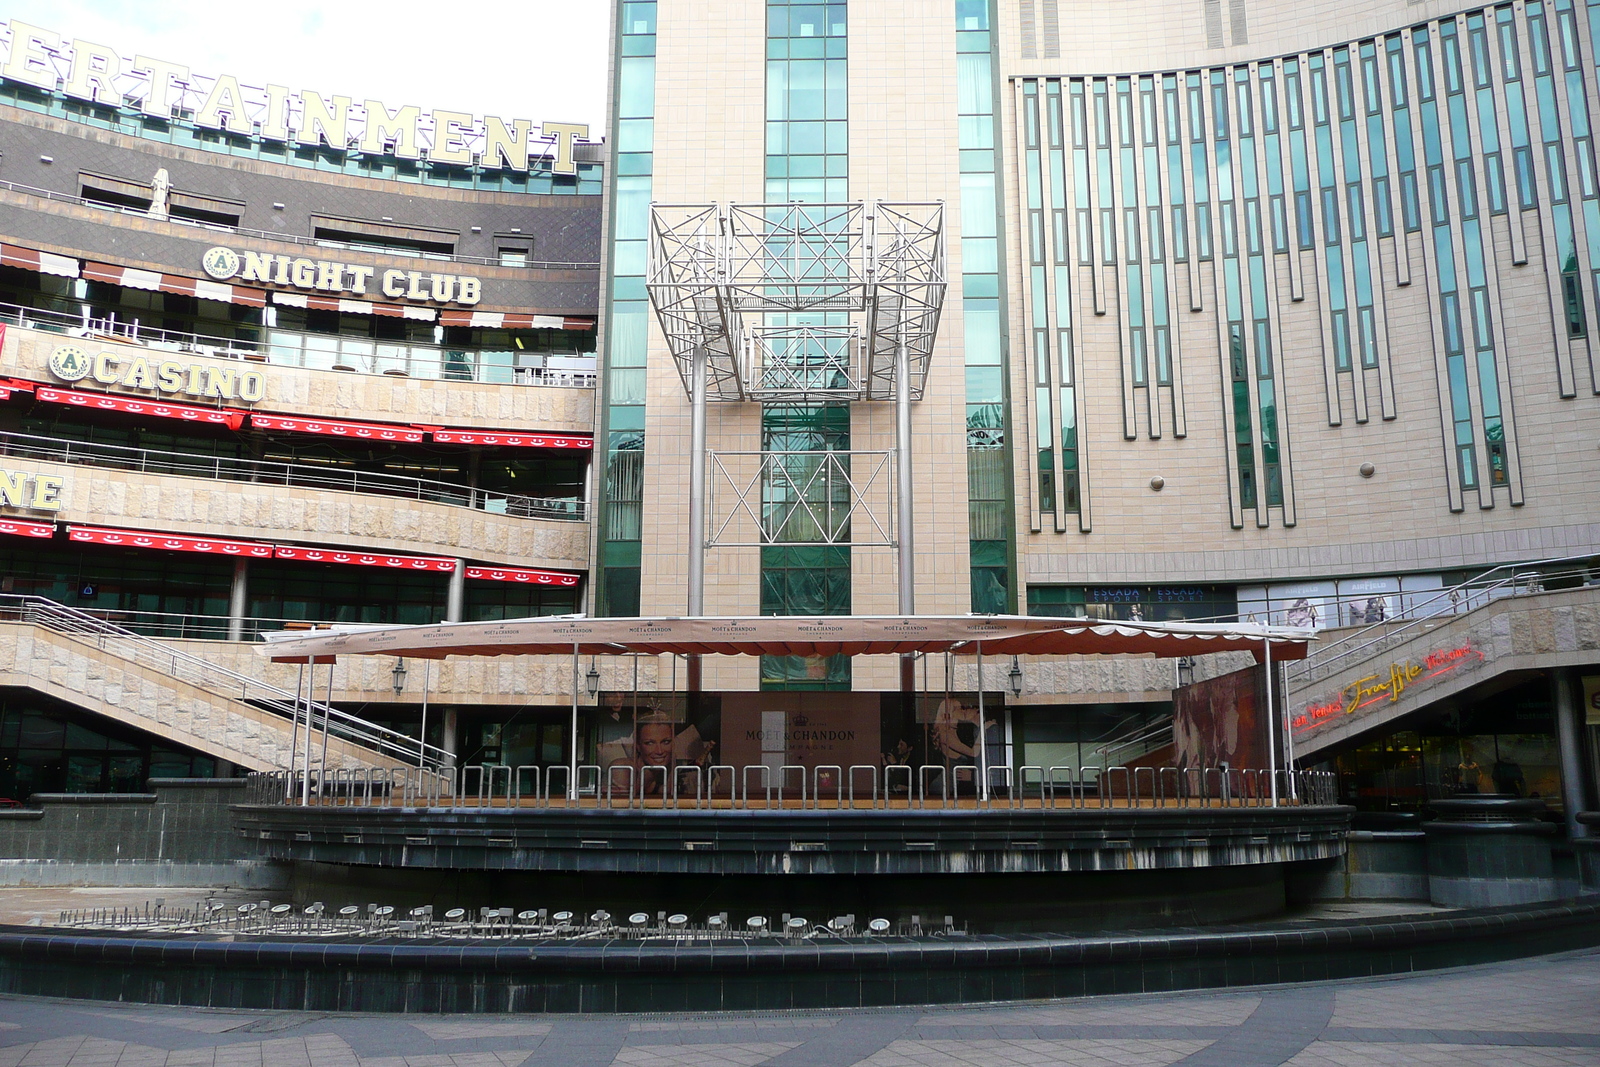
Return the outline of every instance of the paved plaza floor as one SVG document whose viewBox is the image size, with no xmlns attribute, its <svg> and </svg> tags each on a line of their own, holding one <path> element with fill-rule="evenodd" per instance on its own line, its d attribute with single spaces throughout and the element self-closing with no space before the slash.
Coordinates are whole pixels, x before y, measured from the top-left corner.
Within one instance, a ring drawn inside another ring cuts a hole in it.
<svg viewBox="0 0 1600 1067">
<path fill-rule="evenodd" d="M 1051 1065 L 1074 1067 L 1264 1067 L 1287 1064 L 1297 1067 L 1595 1067 L 1600 1064 L 1600 948 L 1529 960 L 1410 975 L 1265 988 L 981 1006 L 818 1012 L 608 1016 L 382 1016 L 196 1009 L 0 997 L 0 1067 L 749 1067 L 941 1067 Z"/>
</svg>

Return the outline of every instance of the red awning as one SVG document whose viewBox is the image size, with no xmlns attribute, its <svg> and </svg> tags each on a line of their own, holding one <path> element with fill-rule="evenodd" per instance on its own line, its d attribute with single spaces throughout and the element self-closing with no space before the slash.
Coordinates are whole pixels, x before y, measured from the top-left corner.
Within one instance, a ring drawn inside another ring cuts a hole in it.
<svg viewBox="0 0 1600 1067">
<path fill-rule="evenodd" d="M 273 553 L 273 545 L 259 542 L 197 537 L 116 528 L 70 525 L 68 529 L 69 539 L 76 542 L 254 558 L 270 558 Z"/>
<path fill-rule="evenodd" d="M 918 616 L 619 618 L 539 618 L 431 625 L 340 628 L 314 636 L 268 632 L 263 654 L 282 660 L 313 655 L 378 654 L 440 659 L 452 655 L 599 654 L 678 654 L 811 656 L 925 653 L 1067 655 L 1104 654 L 1176 657 L 1245 650 L 1260 658 L 1269 642 L 1274 660 L 1304 659 L 1312 631 L 1247 623 L 1105 623 L 1084 619 L 970 615 L 962 616 Z"/>
<path fill-rule="evenodd" d="M 576 586 L 580 580 L 578 575 L 560 572 L 514 568 L 497 568 L 468 566 L 465 573 L 466 578 L 484 580 L 535 584 L 567 587 Z"/>
<path fill-rule="evenodd" d="M 454 572 L 457 560 L 444 557 L 433 557 L 354 552 L 326 549 L 277 545 L 274 554 L 276 558 L 313 562 L 335 563 L 434 572 Z"/>
<path fill-rule="evenodd" d="M 389 424 L 368 423 L 330 419 L 313 419 L 271 415 L 251 411 L 251 423 L 254 428 L 333 436 L 350 440 L 419 443 L 425 441 L 425 431 L 419 428 Z"/>
<path fill-rule="evenodd" d="M 543 329 L 590 330 L 595 328 L 596 319 L 589 317 L 469 311 L 452 309 L 440 311 L 440 325 L 508 329 Z"/>
<path fill-rule="evenodd" d="M 593 449 L 593 438 L 588 435 L 510 432 L 506 431 L 475 431 L 432 428 L 433 440 L 438 443 L 493 446 L 569 449 Z"/>
<path fill-rule="evenodd" d="M 124 396 L 58 388 L 40 385 L 35 388 L 35 394 L 39 400 L 97 410 L 114 411 L 187 421 L 221 425 L 237 431 L 242 425 L 247 412 L 233 409 L 211 408 Z"/>
<path fill-rule="evenodd" d="M 0 534 L 38 538 L 50 538 L 54 536 L 56 526 L 52 523 L 43 523 L 6 519 L 0 519 Z"/>
<path fill-rule="evenodd" d="M 255 307 L 265 307 L 266 293 L 262 290 L 140 269 L 93 262 L 87 262 L 83 271 L 83 278 L 141 290 L 166 292 Z"/>
</svg>

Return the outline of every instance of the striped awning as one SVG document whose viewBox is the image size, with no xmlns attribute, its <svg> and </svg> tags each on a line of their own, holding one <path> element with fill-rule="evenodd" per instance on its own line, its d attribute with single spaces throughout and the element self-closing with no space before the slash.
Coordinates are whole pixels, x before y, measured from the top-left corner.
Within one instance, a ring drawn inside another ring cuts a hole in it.
<svg viewBox="0 0 1600 1067">
<path fill-rule="evenodd" d="M 440 325 L 506 329 L 544 329 L 589 330 L 595 328 L 596 320 L 591 317 L 572 317 L 568 316 L 474 311 L 447 309 L 440 312 Z"/>
<path fill-rule="evenodd" d="M 0 246 L 0 265 L 15 267 L 35 272 L 76 279 L 81 274 L 79 261 L 74 258 L 5 244 Z"/>
<path fill-rule="evenodd" d="M 38 385 L 34 387 L 35 396 L 42 401 L 95 410 L 114 411 L 209 424 L 224 425 L 233 430 L 240 430 L 247 413 L 240 410 L 221 408 L 212 408 L 125 396 L 90 392 Z"/>
<path fill-rule="evenodd" d="M 433 308 L 416 306 L 387 304 L 364 300 L 295 293 L 272 292 L 273 304 L 308 309 L 332 311 L 341 313 L 397 317 L 420 321 L 434 322 L 438 314 Z"/>
<path fill-rule="evenodd" d="M 267 294 L 262 290 L 152 271 L 95 262 L 85 264 L 82 276 L 89 280 L 149 291 L 157 291 L 192 296 L 202 299 L 259 307 L 265 306 Z"/>
</svg>

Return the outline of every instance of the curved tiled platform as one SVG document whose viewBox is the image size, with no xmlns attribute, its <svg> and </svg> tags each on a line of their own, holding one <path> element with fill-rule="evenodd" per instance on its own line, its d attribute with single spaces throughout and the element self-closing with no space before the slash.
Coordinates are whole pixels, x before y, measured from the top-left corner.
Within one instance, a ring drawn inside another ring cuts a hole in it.
<svg viewBox="0 0 1600 1067">
<path fill-rule="evenodd" d="M 1074 938 L 1055 935 L 848 939 L 781 944 L 768 940 L 674 944 L 615 941 L 580 944 L 552 941 L 435 943 L 100 935 L 0 926 L 0 993 L 194 1005 L 332 1011 L 441 1012 L 589 1012 L 745 1010 L 977 1002 L 1251 985 L 1404 972 L 1519 957 L 1600 944 L 1600 899 L 1588 898 L 1544 905 L 1456 912 L 1428 917 L 1293 923 Z"/>
</svg>

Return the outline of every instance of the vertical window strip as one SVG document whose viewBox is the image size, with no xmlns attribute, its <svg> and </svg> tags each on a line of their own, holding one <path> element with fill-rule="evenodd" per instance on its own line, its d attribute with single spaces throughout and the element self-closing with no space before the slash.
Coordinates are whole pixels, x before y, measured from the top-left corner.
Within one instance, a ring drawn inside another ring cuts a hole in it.
<svg viewBox="0 0 1600 1067">
<path fill-rule="evenodd" d="M 656 8 L 654 0 L 629 0 L 618 23 L 617 110 L 613 143 L 630 157 L 629 175 L 611 169 L 613 218 L 609 268 L 605 350 L 604 473 L 598 481 L 601 494 L 599 545 L 593 601 L 598 615 L 639 616 L 641 609 L 641 538 L 644 480 L 645 410 L 640 380 L 644 375 L 650 318 L 642 273 L 633 268 L 619 270 L 619 264 L 643 264 L 652 183 Z"/>
<path fill-rule="evenodd" d="M 1050 266 L 1054 283 L 1049 292 L 1051 315 L 1055 328 L 1047 339 L 1053 355 L 1051 370 L 1055 385 L 1054 399 L 1057 422 L 1060 472 L 1057 515 L 1078 514 L 1080 532 L 1086 531 L 1081 489 L 1080 440 L 1078 421 L 1071 280 L 1073 256 L 1068 222 L 1067 145 L 1081 140 L 1081 130 L 1076 130 L 1061 79 L 1049 79 L 1045 84 L 1044 112 L 1052 215 L 1057 222 L 1049 230 Z"/>
<path fill-rule="evenodd" d="M 1422 124 L 1424 161 L 1428 169 L 1427 196 L 1432 228 L 1432 241 L 1438 287 L 1440 330 L 1443 339 L 1447 385 L 1448 409 L 1455 473 L 1462 490 L 1475 489 L 1479 486 L 1477 453 L 1463 336 L 1455 242 L 1452 233 L 1448 191 L 1444 176 L 1444 146 L 1440 118 L 1440 80 L 1436 71 L 1434 39 L 1428 27 L 1414 28 L 1411 37 L 1414 55 L 1420 115 Z"/>
<path fill-rule="evenodd" d="M 989 0 L 955 0 L 958 77 L 958 144 L 963 160 L 963 232 L 995 235 L 971 240 L 987 242 L 988 254 L 980 264 L 965 254 L 967 242 L 963 242 L 963 311 L 966 369 L 970 611 L 981 613 L 1014 612 L 1014 514 L 1011 505 L 1011 455 L 1007 438 L 1007 338 L 999 279 L 1003 228 L 999 224 L 998 172 L 994 124 L 996 107 Z M 966 194 L 969 180 L 982 187 L 969 205 Z M 968 218 L 979 213 L 993 213 L 994 218 Z"/>
<path fill-rule="evenodd" d="M 784 0 L 768 0 L 766 201 L 840 202 L 848 199 L 848 23 L 846 3 L 800 4 Z M 852 606 L 851 551 L 848 544 L 763 548 L 761 552 L 762 613 L 767 614 L 849 614 Z M 776 453 L 815 450 L 848 451 L 851 447 L 851 414 L 848 406 L 821 404 L 764 406 L 762 414 L 762 450 Z M 850 690 L 853 666 L 847 656 L 816 660 L 763 655 L 760 668 L 762 689 Z M 834 488 L 835 496 L 819 502 L 823 514 L 849 513 L 848 485 Z M 784 532 L 784 540 L 823 541 L 825 532 L 805 522 Z M 789 482 L 774 481 L 762 487 L 764 506 L 770 494 L 788 494 Z M 805 457 L 792 457 L 784 462 L 791 467 L 813 462 Z M 793 480 L 804 481 L 804 469 Z"/>
</svg>

